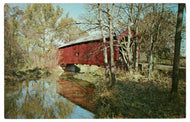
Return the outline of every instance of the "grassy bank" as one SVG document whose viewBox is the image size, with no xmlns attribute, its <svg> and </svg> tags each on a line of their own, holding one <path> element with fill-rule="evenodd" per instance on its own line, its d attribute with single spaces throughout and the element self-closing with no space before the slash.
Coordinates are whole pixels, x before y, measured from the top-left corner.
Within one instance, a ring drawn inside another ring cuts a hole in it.
<svg viewBox="0 0 190 122">
<path fill-rule="evenodd" d="M 96 91 L 94 97 L 96 103 L 94 107 L 96 111 L 95 118 L 185 118 L 186 114 L 186 84 L 185 79 L 180 79 L 179 84 L 179 91 L 177 95 L 171 95 L 170 91 L 172 83 L 171 73 L 167 70 L 160 71 L 155 69 L 152 74 L 152 79 L 148 81 L 148 70 L 146 69 L 140 72 L 136 72 L 132 75 L 125 71 L 117 71 L 116 76 L 117 82 L 115 86 L 111 90 L 107 90 L 103 84 L 104 76 L 104 69 L 100 67 L 99 68 L 95 66 L 91 67 L 85 66 L 82 71 L 82 73 L 77 73 L 74 77 L 88 81 L 96 85 Z"/>
<path fill-rule="evenodd" d="M 95 105 L 96 110 L 96 118 L 184 118 L 186 115 L 185 111 L 186 103 L 186 83 L 182 81 L 179 82 L 179 94 L 174 96 L 170 94 L 171 84 L 171 77 L 166 74 L 161 74 L 157 72 L 153 72 L 153 77 L 150 81 L 146 78 L 146 74 L 142 75 L 141 73 L 137 73 L 133 75 L 131 75 L 128 73 L 121 72 L 117 74 L 117 83 L 114 88 L 110 90 L 106 90 L 103 85 L 99 85 L 96 90 L 96 107 Z"/>
</svg>

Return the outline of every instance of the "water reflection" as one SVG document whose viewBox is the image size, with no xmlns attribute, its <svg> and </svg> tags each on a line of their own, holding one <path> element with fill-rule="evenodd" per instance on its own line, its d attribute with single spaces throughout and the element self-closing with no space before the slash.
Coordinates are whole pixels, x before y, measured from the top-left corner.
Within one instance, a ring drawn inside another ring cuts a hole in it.
<svg viewBox="0 0 190 122">
<path fill-rule="evenodd" d="M 38 81 L 25 81 L 21 83 L 17 83 L 13 85 L 9 84 L 5 84 L 5 118 L 93 118 L 94 115 L 71 102 L 58 93 L 56 87 L 59 86 L 57 81 L 54 81 L 46 79 L 42 79 Z"/>
<path fill-rule="evenodd" d="M 94 91 L 93 84 L 91 84 L 85 81 L 77 79 L 72 76 L 72 74 L 68 74 L 66 75 L 62 75 L 62 76 L 57 83 L 57 92 L 59 93 L 71 101 L 80 106 L 88 110 L 93 112 L 94 111 L 93 107 L 94 105 L 93 97 Z"/>
</svg>

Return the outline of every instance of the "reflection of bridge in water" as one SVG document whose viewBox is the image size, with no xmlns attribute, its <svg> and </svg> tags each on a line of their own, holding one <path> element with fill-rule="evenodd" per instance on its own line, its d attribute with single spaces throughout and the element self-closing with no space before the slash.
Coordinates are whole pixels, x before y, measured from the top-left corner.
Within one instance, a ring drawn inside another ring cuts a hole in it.
<svg viewBox="0 0 190 122">
<path fill-rule="evenodd" d="M 93 98 L 94 90 L 93 85 L 85 81 L 78 79 L 72 77 L 74 76 L 66 74 L 63 78 L 58 79 L 60 80 L 58 81 L 56 86 L 57 92 L 74 103 L 92 112 L 94 112 L 93 106 L 94 106 Z"/>
</svg>

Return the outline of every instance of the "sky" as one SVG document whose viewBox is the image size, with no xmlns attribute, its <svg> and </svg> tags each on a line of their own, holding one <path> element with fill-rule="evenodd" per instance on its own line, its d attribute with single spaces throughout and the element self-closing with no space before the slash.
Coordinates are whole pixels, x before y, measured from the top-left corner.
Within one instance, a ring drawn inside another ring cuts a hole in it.
<svg viewBox="0 0 190 122">
<path fill-rule="evenodd" d="M 72 18 L 76 20 L 77 19 L 79 15 L 83 14 L 85 11 L 85 4 L 83 3 L 77 3 L 79 4 L 75 3 L 67 3 L 63 4 L 59 4 L 59 6 L 63 8 L 65 13 L 69 12 L 69 14 Z"/>
<path fill-rule="evenodd" d="M 58 5 L 62 8 L 64 9 L 64 13 L 65 15 L 68 11 L 69 12 L 69 16 L 76 20 L 79 16 L 80 15 L 84 13 L 85 11 L 85 5 L 87 4 L 83 3 L 54 3 L 52 4 L 56 7 Z M 10 3 L 8 4 L 12 7 L 18 6 L 22 9 L 25 9 L 27 5 L 26 3 Z"/>
</svg>

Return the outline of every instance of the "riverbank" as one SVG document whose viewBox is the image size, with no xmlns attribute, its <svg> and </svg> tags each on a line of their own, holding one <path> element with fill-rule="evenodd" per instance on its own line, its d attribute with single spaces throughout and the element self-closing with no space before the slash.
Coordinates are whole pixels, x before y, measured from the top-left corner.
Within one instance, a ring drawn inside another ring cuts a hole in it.
<svg viewBox="0 0 190 122">
<path fill-rule="evenodd" d="M 163 74 L 159 74 L 159 73 L 155 71 L 152 80 L 148 80 L 145 76 L 140 74 L 141 73 L 137 73 L 131 76 L 129 73 L 120 72 L 117 76 L 117 82 L 114 88 L 110 90 L 107 90 L 103 89 L 103 85 L 98 87 L 96 94 L 96 107 L 95 105 L 97 111 L 96 118 L 185 118 L 186 116 L 186 82 L 182 81 L 179 82 L 179 90 L 178 95 L 174 95 L 176 96 L 170 94 L 171 86 L 171 81 L 172 79 L 168 76 Z"/>
<path fill-rule="evenodd" d="M 153 71 L 151 80 L 148 80 L 148 72 L 145 70 L 141 72 L 137 72 L 132 75 L 130 73 L 123 71 L 117 71 L 116 76 L 117 82 L 115 86 L 111 90 L 107 90 L 103 84 L 104 76 L 104 70 L 100 67 L 93 66 L 96 68 L 91 67 L 92 70 L 89 71 L 90 67 L 84 66 L 86 67 L 82 69 L 89 69 L 84 73 L 77 73 L 74 77 L 88 81 L 94 83 L 96 87 L 95 92 L 94 98 L 95 100 L 95 104 L 94 108 L 96 112 L 95 118 L 186 118 L 186 83 L 184 78 L 179 81 L 178 95 L 171 95 L 170 91 L 172 83 L 171 73 L 166 71 L 165 72 L 157 70 Z"/>
</svg>

